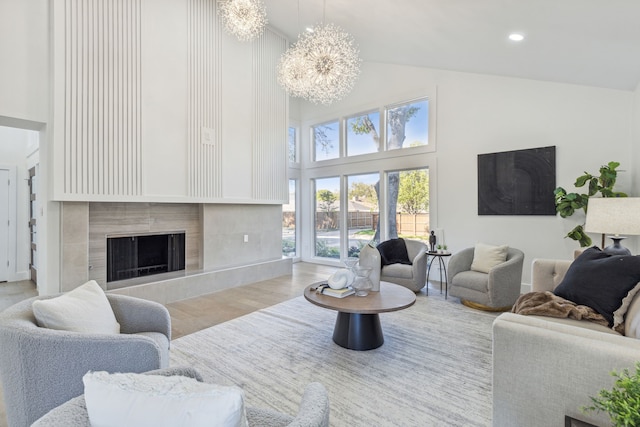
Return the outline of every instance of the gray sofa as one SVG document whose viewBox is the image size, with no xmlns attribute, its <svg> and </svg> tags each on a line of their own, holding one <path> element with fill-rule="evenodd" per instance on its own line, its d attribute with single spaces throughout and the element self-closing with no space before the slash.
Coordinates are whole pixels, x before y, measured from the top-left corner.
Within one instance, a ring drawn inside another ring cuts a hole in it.
<svg viewBox="0 0 640 427">
<path fill-rule="evenodd" d="M 596 396 L 601 389 L 611 387 L 615 380 L 609 373 L 627 368 L 633 370 L 635 363 L 640 360 L 640 339 L 620 335 L 608 328 L 591 322 L 538 316 L 526 316 L 510 313 L 503 313 L 493 323 L 493 425 L 497 427 L 519 427 L 560 426 L 564 425 L 566 415 L 597 425 L 611 425 L 607 414 L 583 413 L 581 407 L 590 405 L 590 396 Z M 537 259 L 532 262 L 532 291 L 552 291 L 561 281 L 572 261 L 566 260 L 545 260 Z M 626 332 L 629 335 L 629 319 L 640 314 L 640 297 L 635 297 L 627 313 Z"/>
<path fill-rule="evenodd" d="M 89 370 L 116 372 L 143 372 L 168 366 L 171 323 L 167 308 L 157 303 L 127 296 L 106 294 L 122 332 L 115 335 L 79 333 L 42 328 L 37 325 L 32 308 L 33 300 L 52 297 L 36 297 L 22 301 L 0 313 L 0 373 L 8 422 L 10 427 L 28 426 L 51 409 L 83 393 L 82 376 Z"/>
<path fill-rule="evenodd" d="M 270 410 L 251 407 L 246 408 L 248 423 L 250 427 L 329 427 L 329 397 L 326 389 L 321 383 L 310 383 L 306 387 L 299 406 L 298 414 L 293 416 Z M 90 427 L 84 396 L 79 396 L 52 410 L 34 423 L 32 427 Z M 197 371 L 188 367 L 175 367 L 151 372 L 147 374 L 164 375 L 182 375 L 202 381 L 201 377 Z"/>
</svg>

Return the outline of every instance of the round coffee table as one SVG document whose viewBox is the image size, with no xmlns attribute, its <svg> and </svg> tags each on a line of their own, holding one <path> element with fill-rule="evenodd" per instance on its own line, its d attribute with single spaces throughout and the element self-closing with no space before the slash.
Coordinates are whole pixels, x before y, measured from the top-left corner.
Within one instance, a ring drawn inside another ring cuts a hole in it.
<svg viewBox="0 0 640 427">
<path fill-rule="evenodd" d="M 310 302 L 321 307 L 338 311 L 333 336 L 333 342 L 345 348 L 355 350 L 368 350 L 378 348 L 384 343 L 384 339 L 379 317 L 379 313 L 396 311 L 404 309 L 414 304 L 416 300 L 416 296 L 414 292 L 402 286 L 386 282 L 380 282 L 380 292 L 370 292 L 367 296 L 363 297 L 352 295 L 344 298 L 340 298 L 319 294 L 311 289 L 312 285 L 306 287 L 304 291 L 305 298 Z"/>
</svg>

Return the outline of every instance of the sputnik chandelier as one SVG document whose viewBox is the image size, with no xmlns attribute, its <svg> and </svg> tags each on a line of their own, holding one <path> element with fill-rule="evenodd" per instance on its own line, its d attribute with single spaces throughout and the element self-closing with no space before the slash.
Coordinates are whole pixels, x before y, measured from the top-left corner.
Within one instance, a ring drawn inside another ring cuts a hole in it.
<svg viewBox="0 0 640 427">
<path fill-rule="evenodd" d="M 319 24 L 311 32 L 300 35 L 297 42 L 288 49 L 281 57 L 278 67 L 278 81 L 291 96 L 304 98 L 314 103 L 330 104 L 334 101 L 342 99 L 351 91 L 360 72 L 360 63 L 359 52 L 352 36 L 334 24 Z"/>
<path fill-rule="evenodd" d="M 266 8 L 262 0 L 218 0 L 218 9 L 219 13 L 222 18 L 226 31 L 235 36 L 241 41 L 249 41 L 258 38 L 263 32 L 268 21 L 267 19 Z"/>
</svg>

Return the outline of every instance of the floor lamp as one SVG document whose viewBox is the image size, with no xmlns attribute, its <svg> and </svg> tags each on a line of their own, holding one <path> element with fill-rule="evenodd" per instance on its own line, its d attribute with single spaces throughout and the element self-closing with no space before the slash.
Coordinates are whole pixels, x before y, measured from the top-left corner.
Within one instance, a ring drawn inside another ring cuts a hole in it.
<svg viewBox="0 0 640 427">
<path fill-rule="evenodd" d="M 585 227 L 585 231 L 589 232 L 607 234 L 613 240 L 614 244 L 602 249 L 607 253 L 615 255 L 632 255 L 629 250 L 620 244 L 620 241 L 626 237 L 623 235 L 640 235 L 640 198 L 619 197 L 621 198 L 590 198 L 588 204 Z"/>
</svg>

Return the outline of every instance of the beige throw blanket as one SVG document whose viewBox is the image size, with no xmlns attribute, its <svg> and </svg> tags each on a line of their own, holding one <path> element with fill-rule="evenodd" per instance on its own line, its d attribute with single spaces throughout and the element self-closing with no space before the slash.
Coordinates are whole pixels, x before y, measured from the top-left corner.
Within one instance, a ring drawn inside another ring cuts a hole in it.
<svg viewBox="0 0 640 427">
<path fill-rule="evenodd" d="M 560 297 L 548 291 L 545 292 L 531 292 L 520 296 L 512 308 L 513 313 L 525 315 L 538 315 L 561 318 L 569 318 L 579 320 L 585 320 L 594 322 L 608 327 L 608 321 L 600 314 L 588 306 L 578 305 L 573 302 Z"/>
</svg>

